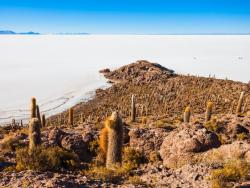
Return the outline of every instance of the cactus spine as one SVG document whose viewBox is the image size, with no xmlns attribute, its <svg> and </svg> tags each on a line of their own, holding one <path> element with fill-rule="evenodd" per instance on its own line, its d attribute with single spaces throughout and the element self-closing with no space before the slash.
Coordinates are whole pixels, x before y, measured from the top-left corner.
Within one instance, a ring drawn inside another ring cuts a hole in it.
<svg viewBox="0 0 250 188">
<path fill-rule="evenodd" d="M 122 120 L 119 116 L 118 112 L 113 112 L 106 122 L 106 126 L 108 130 L 108 145 L 107 152 L 106 167 L 109 169 L 111 169 L 118 165 L 120 165 L 122 156 L 122 151 L 123 133 L 123 125 Z"/>
<path fill-rule="evenodd" d="M 41 126 L 44 127 L 46 126 L 46 121 L 45 114 L 43 114 L 42 117 L 41 122 Z"/>
<path fill-rule="evenodd" d="M 242 111 L 242 107 L 244 95 L 245 92 L 244 91 L 242 92 L 241 93 L 238 103 L 236 110 L 236 115 L 239 115 Z"/>
<path fill-rule="evenodd" d="M 31 99 L 31 118 L 36 118 L 36 99 L 37 98 L 33 97 Z"/>
<path fill-rule="evenodd" d="M 73 126 L 73 122 L 74 124 L 73 119 L 73 115 L 74 111 L 73 113 L 73 108 L 70 108 L 68 114 L 68 122 L 70 126 Z"/>
<path fill-rule="evenodd" d="M 39 120 L 37 119 L 39 118 L 32 118 L 29 125 L 29 151 L 32 152 L 35 148 L 36 146 L 41 144 L 41 134 L 40 129 L 41 125 Z"/>
<path fill-rule="evenodd" d="M 134 94 L 133 96 L 132 94 L 131 101 L 131 122 L 135 122 L 136 114 L 135 98 Z"/>
<path fill-rule="evenodd" d="M 213 103 L 211 102 L 209 102 L 208 101 L 206 110 L 205 115 L 205 122 L 207 122 L 211 120 L 212 113 Z"/>
<path fill-rule="evenodd" d="M 184 113 L 184 118 L 183 118 L 185 123 L 189 123 L 190 121 L 191 112 L 190 107 L 186 107 Z"/>
</svg>

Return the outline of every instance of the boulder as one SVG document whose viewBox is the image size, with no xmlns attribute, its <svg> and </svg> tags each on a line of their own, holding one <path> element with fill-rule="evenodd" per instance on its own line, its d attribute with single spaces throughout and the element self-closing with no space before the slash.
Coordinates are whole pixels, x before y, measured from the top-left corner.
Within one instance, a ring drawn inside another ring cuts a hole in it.
<svg viewBox="0 0 250 188">
<path fill-rule="evenodd" d="M 215 148 L 206 152 L 202 154 L 202 160 L 206 162 L 213 163 L 218 163 L 223 162 L 229 160 L 233 160 L 235 159 L 242 158 L 249 162 L 250 162 L 250 144 L 245 141 L 235 141 L 234 143 L 228 144 L 223 145 L 218 148 Z"/>
<path fill-rule="evenodd" d="M 160 155 L 163 160 L 163 164 L 168 167 L 179 167 L 195 160 L 196 160 L 195 155 L 197 153 L 206 151 L 212 148 L 218 148 L 221 144 L 216 134 L 209 131 L 203 126 L 201 125 L 186 124 L 182 124 L 182 125 L 172 132 L 165 138 L 163 143 L 160 148 Z"/>
<path fill-rule="evenodd" d="M 51 145 L 58 145 L 60 146 L 61 144 L 61 140 L 62 142 L 63 137 L 67 135 L 67 133 L 66 133 L 60 129 L 56 128 L 55 128 L 51 130 L 48 135 L 48 140 Z"/>
<path fill-rule="evenodd" d="M 77 154 L 80 160 L 86 160 L 88 149 L 88 143 L 84 142 L 82 135 L 75 134 L 71 134 L 64 137 L 61 142 L 61 146 L 65 149 L 73 152 Z"/>
<path fill-rule="evenodd" d="M 101 70 L 100 69 L 99 73 L 106 74 L 110 72 L 110 69 L 106 68 Z"/>
<path fill-rule="evenodd" d="M 162 143 L 168 132 L 166 129 L 162 128 L 154 128 L 150 129 L 146 128 L 142 129 L 136 128 L 131 130 L 130 130 L 129 134 L 130 138 L 130 147 L 139 151 L 146 156 L 149 156 L 151 152 L 154 152 L 159 150 Z"/>
</svg>

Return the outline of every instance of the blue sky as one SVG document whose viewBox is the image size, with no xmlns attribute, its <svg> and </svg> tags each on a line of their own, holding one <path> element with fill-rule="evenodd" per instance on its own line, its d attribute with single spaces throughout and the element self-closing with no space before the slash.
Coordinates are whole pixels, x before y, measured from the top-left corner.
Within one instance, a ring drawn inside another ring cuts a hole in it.
<svg viewBox="0 0 250 188">
<path fill-rule="evenodd" d="M 76 32 L 82 32 L 104 34 L 181 34 L 183 33 L 190 34 L 201 33 L 199 34 L 216 33 L 230 34 L 233 33 L 250 33 L 250 0 L 0 0 L 0 30 L 7 29 L 13 30 L 19 32 L 32 30 L 43 33 Z"/>
</svg>

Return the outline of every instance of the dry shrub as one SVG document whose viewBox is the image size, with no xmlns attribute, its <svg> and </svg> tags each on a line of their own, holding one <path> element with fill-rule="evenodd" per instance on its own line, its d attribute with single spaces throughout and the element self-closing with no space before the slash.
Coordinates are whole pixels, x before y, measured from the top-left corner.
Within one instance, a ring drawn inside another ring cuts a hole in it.
<svg viewBox="0 0 250 188">
<path fill-rule="evenodd" d="M 148 159 L 149 161 L 153 163 L 161 160 L 160 157 L 159 153 L 155 151 L 154 151 L 150 153 Z"/>
<path fill-rule="evenodd" d="M 211 172 L 212 188 L 223 188 L 232 187 L 232 182 L 239 182 L 240 180 L 244 180 L 250 172 L 250 164 L 247 162 L 243 160 L 232 160 L 230 161 L 229 161 L 223 165 L 223 168 L 214 170 Z"/>
<path fill-rule="evenodd" d="M 91 166 L 88 170 L 84 170 L 82 171 L 82 175 L 88 176 L 89 178 L 94 179 L 100 180 L 106 182 L 112 182 L 116 183 L 120 181 L 128 176 L 128 172 L 127 170 L 123 168 L 118 166 L 115 168 L 111 170 L 112 169 L 106 169 L 108 168 L 104 167 Z"/>
<path fill-rule="evenodd" d="M 90 178 L 97 179 L 106 182 L 114 182 L 116 183 L 129 177 L 132 170 L 138 168 L 141 163 L 145 161 L 141 153 L 129 147 L 124 147 L 123 150 L 122 161 L 122 165 L 118 165 L 113 168 L 115 169 L 108 169 L 105 167 L 95 163 L 90 166 L 89 169 L 85 170 L 82 171 L 82 174 L 87 176 Z M 102 155 L 98 155 L 96 156 L 100 156 Z"/>
<path fill-rule="evenodd" d="M 144 162 L 145 159 L 144 158 L 141 152 L 138 151 L 129 147 L 124 147 L 123 150 L 123 156 L 122 154 L 123 158 L 122 160 L 123 162 L 123 167 L 129 169 L 129 170 L 133 169 L 138 168 L 140 164 Z"/>
<path fill-rule="evenodd" d="M 241 140 L 240 141 L 247 139 L 248 137 L 245 133 L 241 133 L 236 135 L 237 140 Z"/>
<path fill-rule="evenodd" d="M 49 171 L 57 171 L 64 168 L 65 169 L 71 169 L 76 167 L 77 165 L 78 159 L 76 154 L 67 151 L 59 147 L 51 147 L 47 148 L 43 147 L 36 147 L 32 153 L 29 153 L 28 148 L 26 147 L 16 151 L 16 163 L 17 161 L 16 169 L 17 171 L 28 170 Z"/>
<path fill-rule="evenodd" d="M 21 140 L 16 138 L 11 135 L 12 136 L 6 136 L 2 141 L 1 145 L 1 149 L 7 151 L 14 151 L 18 148 L 24 147 L 25 145 Z"/>
<path fill-rule="evenodd" d="M 218 118 L 214 117 L 209 121 L 204 124 L 204 125 L 209 131 L 216 132 L 217 131 L 219 127 L 217 123 L 217 119 Z"/>
<path fill-rule="evenodd" d="M 129 184 L 131 184 L 137 186 L 141 185 L 145 185 L 145 181 L 144 183 L 139 176 L 135 175 L 136 176 L 132 176 L 128 177 L 127 181 L 124 183 Z"/>
<path fill-rule="evenodd" d="M 141 118 L 141 124 L 146 124 L 148 120 L 147 121 L 147 116 L 146 118 L 145 116 Z"/>
</svg>

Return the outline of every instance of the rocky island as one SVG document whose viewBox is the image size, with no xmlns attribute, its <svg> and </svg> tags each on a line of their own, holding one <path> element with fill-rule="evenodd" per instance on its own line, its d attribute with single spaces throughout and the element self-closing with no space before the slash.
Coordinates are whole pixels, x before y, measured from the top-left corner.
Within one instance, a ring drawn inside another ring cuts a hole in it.
<svg viewBox="0 0 250 188">
<path fill-rule="evenodd" d="M 250 108 L 249 104 L 250 90 L 250 83 L 247 84 L 235 81 L 176 74 L 173 70 L 168 69 L 158 64 L 142 60 L 114 70 L 104 69 L 100 71 L 112 85 L 107 89 L 98 89 L 94 98 L 79 104 L 62 113 L 47 118 L 39 112 L 39 106 L 32 97 L 29 126 L 18 124 L 14 121 L 11 126 L 0 127 L 0 187 L 122 187 L 126 188 L 139 187 L 183 187 L 187 188 L 198 187 L 208 188 L 233 187 L 250 187 L 250 139 L 249 135 L 250 125 Z"/>
</svg>

